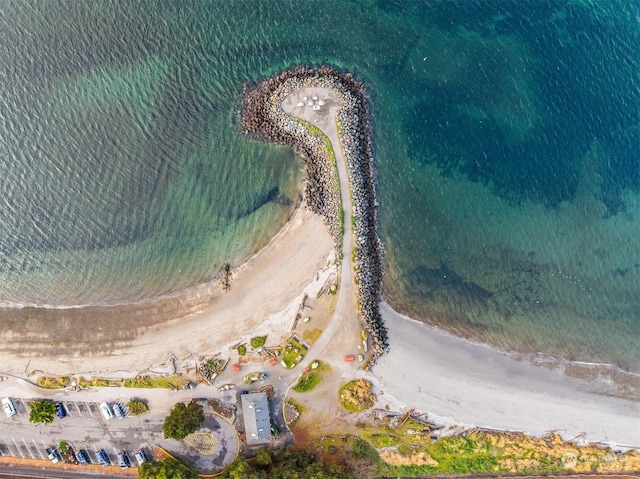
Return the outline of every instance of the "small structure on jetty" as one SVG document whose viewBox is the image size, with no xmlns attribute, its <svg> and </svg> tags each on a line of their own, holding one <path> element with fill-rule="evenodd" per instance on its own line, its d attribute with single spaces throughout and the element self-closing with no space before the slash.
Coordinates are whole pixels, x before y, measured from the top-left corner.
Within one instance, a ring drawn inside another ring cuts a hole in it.
<svg viewBox="0 0 640 479">
<path fill-rule="evenodd" d="M 284 112 L 281 105 L 284 98 L 295 90 L 306 87 L 331 88 L 339 94 L 341 104 L 337 115 L 340 141 L 344 151 L 351 188 L 355 223 L 358 300 L 361 320 L 373 343 L 373 356 L 369 366 L 388 348 L 387 333 L 381 317 L 379 307 L 383 276 L 382 246 L 378 235 L 377 206 L 367 88 L 349 73 L 344 73 L 332 67 L 325 66 L 319 68 L 297 67 L 275 75 L 247 89 L 243 101 L 241 115 L 241 125 L 243 133 L 265 141 L 271 141 L 295 147 L 305 160 L 307 175 L 305 193 L 308 206 L 323 217 L 338 249 L 341 245 L 341 207 L 338 178 L 335 166 L 329 160 L 329 154 L 323 142 Z"/>
</svg>

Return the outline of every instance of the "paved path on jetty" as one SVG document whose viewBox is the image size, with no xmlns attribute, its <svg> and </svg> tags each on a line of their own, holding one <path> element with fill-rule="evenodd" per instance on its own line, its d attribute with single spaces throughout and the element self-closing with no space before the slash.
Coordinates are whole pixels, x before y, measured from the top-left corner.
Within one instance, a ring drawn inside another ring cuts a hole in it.
<svg viewBox="0 0 640 479">
<path fill-rule="evenodd" d="M 298 118 L 317 126 L 329 139 L 332 145 L 336 160 L 340 185 L 340 191 L 341 201 L 344 213 L 344 230 L 342 250 L 343 259 L 341 265 L 340 280 L 337 305 L 330 323 L 313 346 L 314 357 L 319 357 L 342 327 L 346 318 L 353 325 L 357 320 L 357 307 L 353 276 L 353 267 L 351 255 L 353 244 L 353 235 L 351 219 L 353 213 L 351 193 L 347 168 L 337 129 L 336 116 L 340 106 L 340 98 L 337 92 L 329 88 L 311 87 L 306 87 L 293 92 L 284 99 L 282 105 L 284 111 L 293 118 Z M 308 355 L 300 366 L 304 368 L 312 361 L 312 355 Z M 347 338 L 347 347 L 352 344 L 351 338 Z M 314 110 L 314 103 L 320 107 Z M 320 100 L 325 104 L 319 105 Z M 319 101 L 314 101 L 314 96 Z"/>
</svg>

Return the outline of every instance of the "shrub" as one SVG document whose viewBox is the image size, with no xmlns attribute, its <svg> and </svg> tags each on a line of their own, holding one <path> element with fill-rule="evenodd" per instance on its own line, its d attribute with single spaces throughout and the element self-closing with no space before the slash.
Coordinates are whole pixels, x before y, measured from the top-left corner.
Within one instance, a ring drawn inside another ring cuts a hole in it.
<svg viewBox="0 0 640 479">
<path fill-rule="evenodd" d="M 245 345 L 241 345 L 237 348 L 239 356 L 243 356 L 245 355 L 247 350 Z"/>
<path fill-rule="evenodd" d="M 371 391 L 372 383 L 363 379 L 359 379 L 346 384 L 339 390 L 339 403 L 347 410 L 353 412 L 361 412 L 373 406 L 375 402 L 375 396 Z"/>
<path fill-rule="evenodd" d="M 318 383 L 320 378 L 318 373 L 312 370 L 310 373 L 304 374 L 299 378 L 298 382 L 293 389 L 297 392 L 307 392 L 313 389 Z"/>
<path fill-rule="evenodd" d="M 379 457 L 377 451 L 365 440 L 361 439 L 357 439 L 353 443 L 351 451 L 352 456 L 357 459 L 367 459 L 375 463 L 378 463 Z"/>
<path fill-rule="evenodd" d="M 126 405 L 127 408 L 132 415 L 136 416 L 144 413 L 149 411 L 149 408 L 145 401 L 139 400 L 130 400 Z"/>
<path fill-rule="evenodd" d="M 37 379 L 37 384 L 43 388 L 52 389 L 62 389 L 66 387 L 70 384 L 70 377 L 63 376 L 59 377 L 42 376 Z"/>
<path fill-rule="evenodd" d="M 259 348 L 265 344 L 267 337 L 268 336 L 259 336 L 251 339 L 251 347 L 255 349 Z"/>
</svg>

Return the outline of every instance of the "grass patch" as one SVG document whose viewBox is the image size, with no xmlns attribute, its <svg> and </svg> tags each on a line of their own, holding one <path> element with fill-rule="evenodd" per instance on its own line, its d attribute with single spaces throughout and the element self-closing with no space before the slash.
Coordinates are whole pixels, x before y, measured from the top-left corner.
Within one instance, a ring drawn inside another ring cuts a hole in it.
<svg viewBox="0 0 640 479">
<path fill-rule="evenodd" d="M 299 379 L 297 384 L 293 389 L 298 392 L 307 392 L 312 390 L 319 382 L 321 378 L 323 372 L 330 369 L 329 365 L 316 360 L 311 364 L 317 363 L 317 367 L 311 370 L 307 373 L 302 375 Z"/>
<path fill-rule="evenodd" d="M 348 411 L 353 412 L 361 412 L 373 406 L 375 402 L 375 396 L 371 391 L 372 383 L 363 379 L 351 381 L 341 387 L 339 391 L 339 402 L 342 407 Z"/>
<path fill-rule="evenodd" d="M 181 375 L 172 375 L 165 377 L 138 376 L 131 379 L 125 379 L 123 383 L 124 387 L 137 388 L 155 388 L 180 389 L 187 382 Z"/>
<path fill-rule="evenodd" d="M 87 379 L 81 376 L 77 381 L 77 385 L 81 387 L 103 387 L 120 386 L 123 382 L 120 380 L 114 380 L 102 378 L 97 378 Z"/>
<path fill-rule="evenodd" d="M 303 375 L 299 378 L 298 383 L 293 387 L 294 391 L 299 392 L 307 392 L 312 390 L 318 383 L 320 379 L 319 374 L 315 371 L 311 371 L 308 373 Z"/>
<path fill-rule="evenodd" d="M 247 350 L 246 346 L 244 345 L 239 345 L 237 349 L 239 356 L 243 356 L 246 354 Z"/>
<path fill-rule="evenodd" d="M 322 330 L 318 328 L 314 328 L 316 329 L 305 330 L 302 334 L 303 341 L 304 340 L 313 343 L 319 338 L 322 333 Z"/>
<path fill-rule="evenodd" d="M 42 376 L 37 379 L 37 384 L 41 387 L 48 389 L 62 389 L 70 385 L 70 377 L 66 376 L 53 377 L 47 376 Z"/>
<path fill-rule="evenodd" d="M 307 348 L 294 338 L 291 338 L 286 344 L 283 350 L 282 358 L 281 360 L 286 368 L 289 369 L 293 368 L 296 365 L 303 359 L 307 352 Z"/>
<path fill-rule="evenodd" d="M 262 347 L 266 342 L 267 337 L 266 335 L 264 336 L 258 336 L 251 339 L 251 347 L 255 349 Z"/>
<path fill-rule="evenodd" d="M 137 416 L 144 413 L 149 411 L 149 407 L 145 401 L 141 400 L 132 399 L 126 403 L 126 407 L 133 416 Z"/>
<path fill-rule="evenodd" d="M 388 447 L 395 446 L 399 444 L 400 440 L 397 436 L 393 435 L 383 434 L 373 434 L 371 437 L 371 441 L 374 447 L 379 448 L 383 448 Z"/>
</svg>

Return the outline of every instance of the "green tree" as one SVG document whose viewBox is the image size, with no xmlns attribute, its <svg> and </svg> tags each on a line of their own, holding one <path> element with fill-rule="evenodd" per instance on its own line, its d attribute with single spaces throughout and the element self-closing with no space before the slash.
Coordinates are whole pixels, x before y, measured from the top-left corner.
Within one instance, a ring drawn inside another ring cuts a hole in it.
<svg viewBox="0 0 640 479">
<path fill-rule="evenodd" d="M 62 454 L 66 453 L 69 449 L 69 443 L 66 441 L 60 441 L 58 445 L 58 449 Z"/>
<path fill-rule="evenodd" d="M 198 474 L 194 471 L 183 464 L 172 458 L 168 458 L 158 463 L 144 462 L 138 469 L 138 479 L 198 479 Z"/>
<path fill-rule="evenodd" d="M 221 476 L 222 479 L 258 479 L 262 476 L 242 457 L 238 457 L 235 461 L 230 464 Z"/>
<path fill-rule="evenodd" d="M 30 413 L 29 420 L 33 423 L 42 423 L 49 424 L 53 422 L 55 415 L 56 410 L 55 405 L 53 402 L 46 400 L 37 400 L 32 403 Z"/>
<path fill-rule="evenodd" d="M 177 403 L 166 418 L 163 425 L 164 438 L 173 438 L 179 440 L 196 431 L 200 426 L 204 420 L 204 414 L 202 406 L 193 401 L 186 405 L 182 403 Z"/>
<path fill-rule="evenodd" d="M 255 459 L 257 465 L 263 467 L 265 467 L 271 465 L 273 460 L 272 454 L 270 450 L 265 448 L 258 451 L 258 452 Z"/>
</svg>

